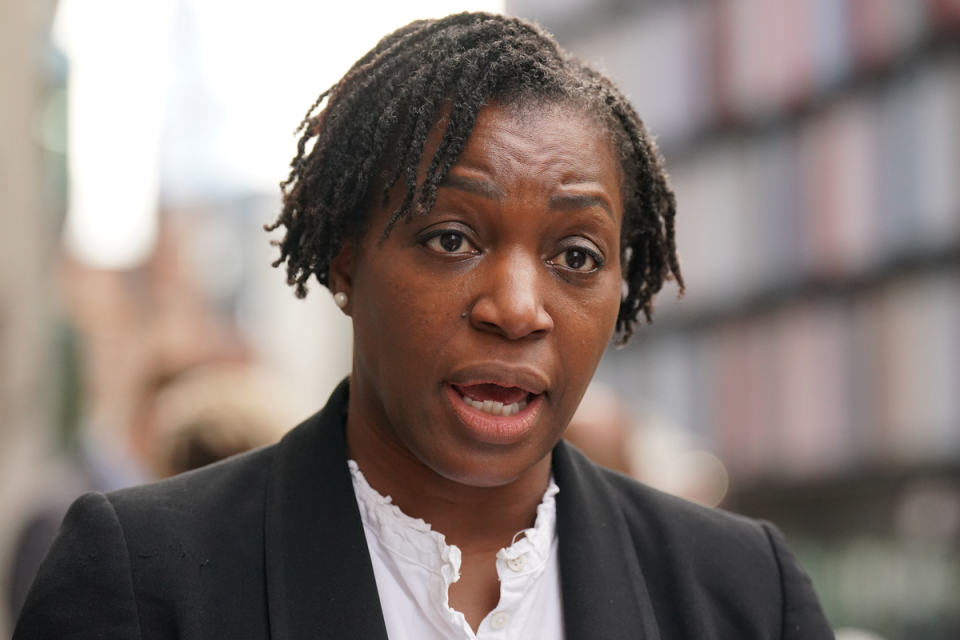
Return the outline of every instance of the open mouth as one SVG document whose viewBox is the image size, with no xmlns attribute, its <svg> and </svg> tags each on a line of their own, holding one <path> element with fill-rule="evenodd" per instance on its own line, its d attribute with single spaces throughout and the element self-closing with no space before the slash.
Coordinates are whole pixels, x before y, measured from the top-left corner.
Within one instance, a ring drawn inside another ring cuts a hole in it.
<svg viewBox="0 0 960 640">
<path fill-rule="evenodd" d="M 532 394 L 518 387 L 505 387 L 495 384 L 476 384 L 464 386 L 452 385 L 454 390 L 460 395 L 465 404 L 477 410 L 490 415 L 508 417 L 517 414 L 528 406 Z"/>
<path fill-rule="evenodd" d="M 498 444 L 507 444 L 519 441 L 530 429 L 535 421 L 544 397 L 543 393 L 535 394 L 523 388 L 487 383 L 464 385 L 458 385 L 447 383 L 446 387 L 449 400 L 454 411 L 470 432 L 481 441 Z"/>
</svg>

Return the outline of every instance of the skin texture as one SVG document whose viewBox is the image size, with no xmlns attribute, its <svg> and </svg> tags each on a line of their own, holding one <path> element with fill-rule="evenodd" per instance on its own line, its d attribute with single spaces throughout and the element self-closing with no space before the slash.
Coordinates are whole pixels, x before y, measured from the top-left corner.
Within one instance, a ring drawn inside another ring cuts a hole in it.
<svg viewBox="0 0 960 640">
<path fill-rule="evenodd" d="M 531 527 L 550 476 L 551 450 L 573 415 L 614 330 L 621 297 L 620 234 L 623 208 L 617 159 L 608 136 L 591 118 L 563 105 L 509 107 L 495 103 L 484 107 L 456 166 L 440 189 L 432 212 L 402 221 L 382 243 L 380 235 L 402 192 L 396 188 L 389 206 L 371 208 L 369 230 L 358 244 L 346 244 L 331 265 L 330 289 L 350 296 L 344 311 L 353 318 L 355 346 L 347 431 L 348 448 L 371 485 L 412 517 L 422 518 L 462 550 L 461 579 L 450 588 L 450 603 L 475 630 L 500 599 L 494 555 L 520 530 Z M 522 387 L 541 395 L 526 428 L 505 438 L 476 432 L 452 406 L 459 400 L 448 385 L 482 381 Z M 420 170 L 423 174 L 446 125 L 442 118 L 431 131 Z"/>
</svg>

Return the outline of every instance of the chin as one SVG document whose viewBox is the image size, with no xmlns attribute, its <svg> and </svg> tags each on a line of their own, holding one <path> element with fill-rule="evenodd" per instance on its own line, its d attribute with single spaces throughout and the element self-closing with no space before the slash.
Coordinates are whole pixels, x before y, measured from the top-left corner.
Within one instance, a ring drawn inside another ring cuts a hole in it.
<svg viewBox="0 0 960 640">
<path fill-rule="evenodd" d="M 430 450 L 411 450 L 422 464 L 446 479 L 468 486 L 479 488 L 492 488 L 505 486 L 517 481 L 549 457 L 554 446 L 561 436 L 558 432 L 555 437 L 546 442 L 523 442 L 507 445 L 498 445 L 470 442 L 449 447 L 442 451 Z"/>
<path fill-rule="evenodd" d="M 531 470 L 536 464 L 518 467 L 511 466 L 507 467 L 482 463 L 477 465 L 466 465 L 450 470 L 432 467 L 435 472 L 449 480 L 467 486 L 478 488 L 493 488 L 507 486 L 522 478 L 524 474 Z"/>
</svg>

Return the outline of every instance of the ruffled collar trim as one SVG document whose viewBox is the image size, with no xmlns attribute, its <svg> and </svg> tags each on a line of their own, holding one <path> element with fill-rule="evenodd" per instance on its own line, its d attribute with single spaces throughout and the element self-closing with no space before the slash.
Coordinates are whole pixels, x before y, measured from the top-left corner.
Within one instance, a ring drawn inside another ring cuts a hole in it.
<svg viewBox="0 0 960 640">
<path fill-rule="evenodd" d="M 432 530 L 431 526 L 420 518 L 413 518 L 404 513 L 394 504 L 389 496 L 383 496 L 369 485 L 355 461 L 347 460 L 350 470 L 364 525 L 376 534 L 381 543 L 392 552 L 443 576 L 446 587 L 458 580 L 461 566 L 461 551 L 456 545 L 448 545 L 443 534 Z M 524 569 L 515 575 L 519 577 L 541 570 L 549 558 L 553 540 L 556 535 L 556 504 L 555 497 L 559 490 L 551 475 L 548 487 L 538 508 L 534 526 L 517 533 L 512 544 L 498 552 L 497 558 L 504 561 L 527 555 Z"/>
</svg>

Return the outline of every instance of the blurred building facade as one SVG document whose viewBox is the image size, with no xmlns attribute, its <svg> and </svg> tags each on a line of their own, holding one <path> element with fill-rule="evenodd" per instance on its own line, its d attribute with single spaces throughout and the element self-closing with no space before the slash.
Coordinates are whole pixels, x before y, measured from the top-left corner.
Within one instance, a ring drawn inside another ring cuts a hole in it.
<svg viewBox="0 0 960 640">
<path fill-rule="evenodd" d="M 23 522 L 46 476 L 43 464 L 53 435 L 47 427 L 52 418 L 55 393 L 51 380 L 50 317 L 51 306 L 49 258 L 55 250 L 58 207 L 58 197 L 47 190 L 57 181 L 59 164 L 56 154 L 46 149 L 42 139 L 44 114 L 55 121 L 58 64 L 45 44 L 54 8 L 54 2 L 0 2 L 0 189 L 0 523 L 0 575 L 7 576 L 11 546 L 15 545 L 16 524 Z M 0 605 L 0 637 L 11 624 L 4 601 Z"/>
<path fill-rule="evenodd" d="M 570 50 L 607 71 L 626 92 L 662 147 L 678 198 L 678 240 L 688 295 L 677 303 L 669 286 L 661 295 L 654 325 L 642 328 L 628 348 L 608 353 L 596 377 L 629 399 L 648 422 L 669 423 L 721 458 L 732 482 L 723 506 L 777 522 L 787 533 L 817 585 L 835 627 L 865 627 L 891 640 L 960 638 L 960 3 L 952 0 L 692 0 L 686 2 L 595 0 L 510 0 L 507 12 L 540 21 Z"/>
</svg>

